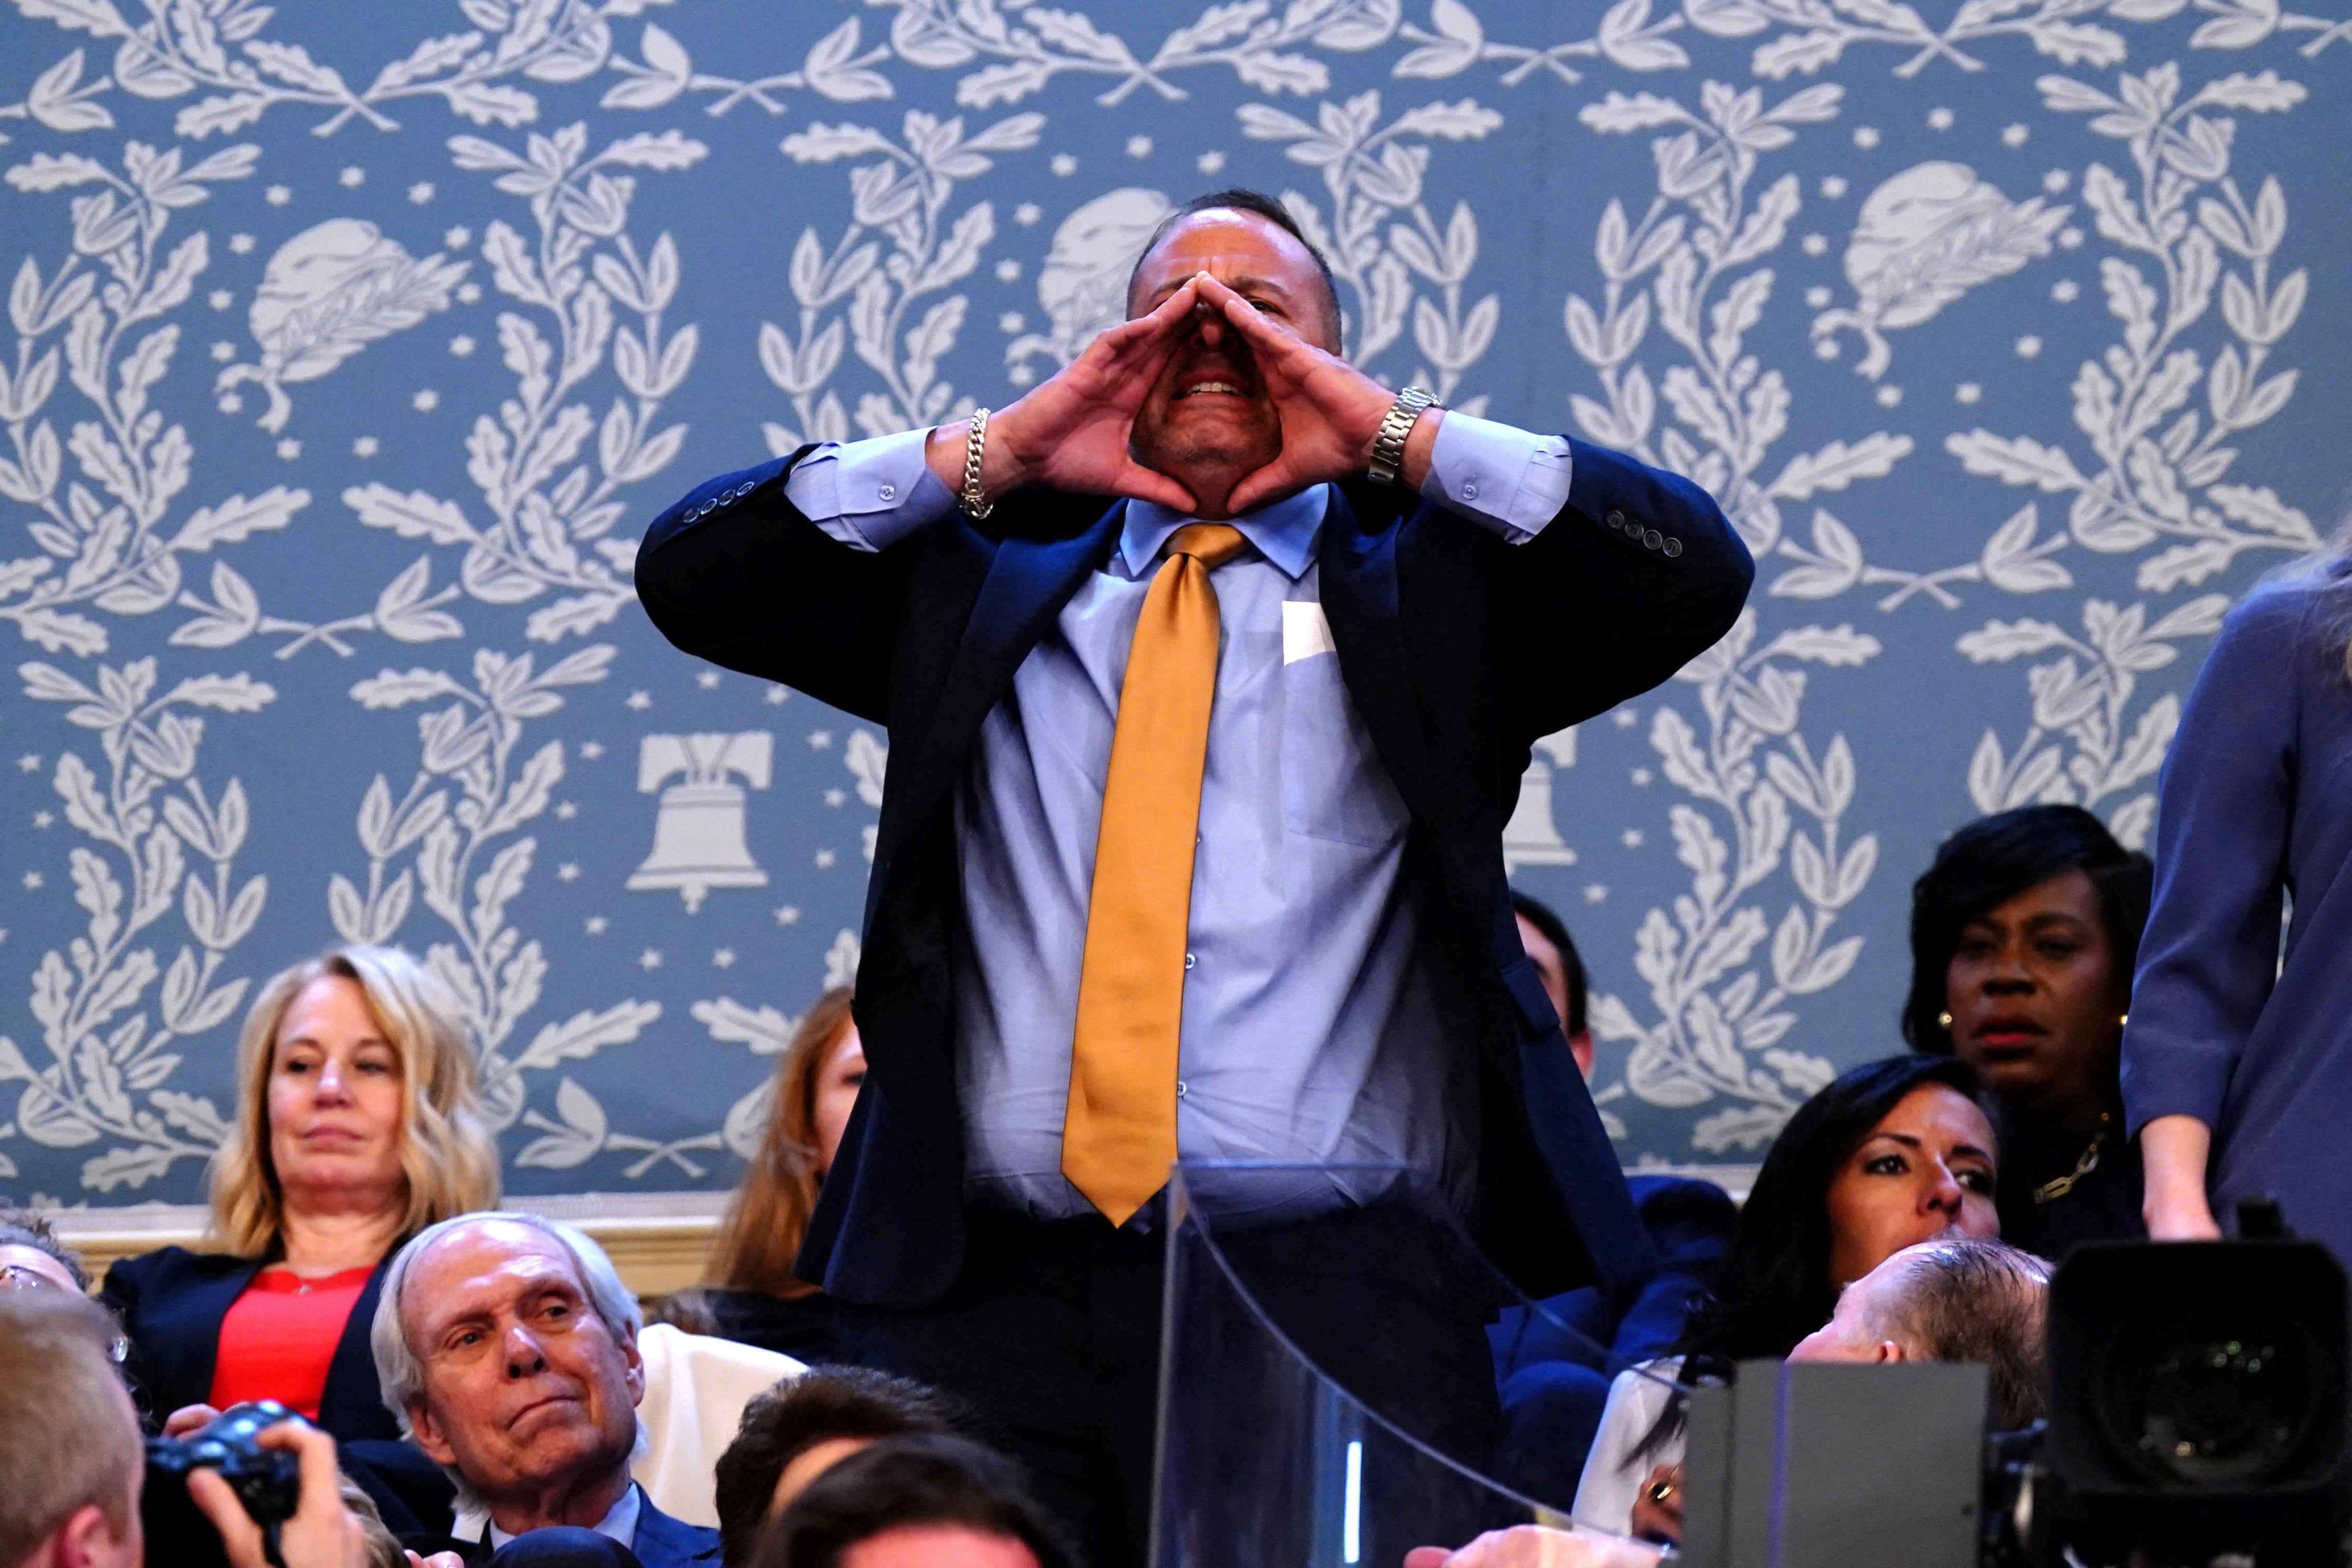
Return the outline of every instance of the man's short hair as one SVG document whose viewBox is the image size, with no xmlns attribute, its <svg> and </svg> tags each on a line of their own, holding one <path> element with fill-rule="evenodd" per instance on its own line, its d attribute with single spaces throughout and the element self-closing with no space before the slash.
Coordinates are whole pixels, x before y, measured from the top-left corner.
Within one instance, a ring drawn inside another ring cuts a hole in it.
<svg viewBox="0 0 2352 1568">
<path fill-rule="evenodd" d="M 407 1407 L 424 1398 L 424 1363 L 407 1341 L 402 1311 L 408 1276 L 425 1253 L 451 1231 L 491 1222 L 506 1222 L 535 1229 L 553 1238 L 572 1260 L 590 1305 L 617 1340 L 635 1342 L 644 1321 L 637 1298 L 622 1282 L 603 1247 L 574 1226 L 526 1212 L 486 1211 L 457 1215 L 425 1227 L 402 1247 L 389 1266 L 371 1328 L 371 1345 L 384 1403 L 398 1421 L 403 1438 L 414 1436 Z"/>
<path fill-rule="evenodd" d="M 1568 1016 L 1563 1021 L 1563 1032 L 1571 1038 L 1586 1031 L 1588 1025 L 1588 981 L 1580 954 L 1563 921 L 1549 907 L 1524 892 L 1514 889 L 1511 895 L 1515 913 L 1529 921 L 1559 952 L 1568 1002 Z"/>
<path fill-rule="evenodd" d="M 1139 253 L 1126 292 L 1130 313 L 1134 307 L 1136 279 L 1143 265 L 1172 228 L 1183 219 L 1202 211 L 1228 209 L 1250 214 L 1267 221 L 1297 239 L 1313 259 L 1324 286 L 1326 303 L 1324 324 L 1332 353 L 1339 353 L 1344 334 L 1342 313 L 1335 278 L 1326 255 L 1308 237 L 1295 216 L 1276 199 L 1260 192 L 1237 186 L 1198 196 L 1177 206 L 1156 226 Z"/>
<path fill-rule="evenodd" d="M 2045 1310 L 2050 1266 L 2039 1257 L 1995 1240 L 1953 1237 L 1917 1247 L 1908 1261 L 1894 1300 L 1875 1303 L 1874 1329 L 1935 1362 L 1982 1363 L 1990 1368 L 1992 1416 L 1999 1430 L 2020 1430 L 2044 1415 Z"/>
<path fill-rule="evenodd" d="M 105 1311 L 87 1300 L 53 1289 L 0 1292 L 0 1565 L 26 1561 L 71 1515 L 87 1505 L 100 1505 L 118 1540 L 132 1528 L 134 1488 L 142 1462 L 138 1429 L 108 1352 L 116 1331 Z"/>
<path fill-rule="evenodd" d="M 786 1380 L 753 1398 L 743 1410 L 738 1433 L 716 1465 L 716 1500 L 725 1568 L 742 1568 L 751 1561 L 780 1477 L 797 1458 L 821 1444 L 840 1439 L 878 1440 L 916 1434 L 980 1436 L 979 1417 L 957 1401 L 923 1384 L 868 1368 L 842 1365 L 819 1367 Z"/>
<path fill-rule="evenodd" d="M 1076 1568 L 1076 1556 L 1031 1496 L 1017 1467 L 1005 1458 L 968 1440 L 941 1435 L 888 1438 L 840 1462 L 816 1479 L 792 1503 L 763 1539 L 756 1561 L 761 1568 L 836 1568 L 853 1546 L 895 1529 L 958 1526 L 983 1535 L 1018 1541 L 1033 1553 L 1041 1568 Z"/>
<path fill-rule="evenodd" d="M 46 1254 L 58 1263 L 85 1295 L 92 1283 L 79 1254 L 58 1238 L 47 1215 L 29 1210 L 0 1209 L 0 1247 L 19 1246 Z"/>
</svg>

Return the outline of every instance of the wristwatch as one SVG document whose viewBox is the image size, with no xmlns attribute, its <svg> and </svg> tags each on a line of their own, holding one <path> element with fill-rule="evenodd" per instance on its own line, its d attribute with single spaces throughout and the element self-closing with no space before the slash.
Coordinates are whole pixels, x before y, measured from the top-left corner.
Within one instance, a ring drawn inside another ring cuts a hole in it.
<svg viewBox="0 0 2352 1568">
<path fill-rule="evenodd" d="M 1401 391 L 1387 413 L 1373 441 L 1366 477 L 1377 484 L 1393 484 L 1399 482 L 1406 442 L 1421 413 L 1437 404 L 1434 395 L 1422 387 L 1409 385 Z"/>
</svg>

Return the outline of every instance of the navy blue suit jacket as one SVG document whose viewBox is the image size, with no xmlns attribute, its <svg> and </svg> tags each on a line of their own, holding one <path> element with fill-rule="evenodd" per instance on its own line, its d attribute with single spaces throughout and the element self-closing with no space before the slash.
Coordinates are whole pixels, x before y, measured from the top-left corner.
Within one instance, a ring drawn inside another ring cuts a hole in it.
<svg viewBox="0 0 2352 1568">
<path fill-rule="evenodd" d="M 1728 1194 L 1711 1183 L 1657 1176 L 1630 1175 L 1626 1184 L 1659 1263 L 1650 1279 L 1613 1289 L 1594 1286 L 1555 1296 L 1541 1304 L 1558 1324 L 1520 1307 L 1507 1308 L 1488 1331 L 1496 1357 L 1498 1384 L 1524 1368 L 1543 1362 L 1571 1362 L 1612 1376 L 1632 1364 L 1664 1354 L 1680 1336 L 1696 1298 L 1708 1288 L 1729 1237 L 1738 1212 Z"/>
<path fill-rule="evenodd" d="M 1614 1285 L 1649 1271 L 1649 1249 L 1602 1128 L 1517 931 L 1499 843 L 1534 742 L 1659 684 L 1731 626 L 1754 575 L 1750 556 L 1715 503 L 1695 485 L 1608 450 L 1572 441 L 1572 488 L 1563 512 L 1522 547 L 1402 490 L 1354 481 L 1337 486 L 1320 541 L 1319 588 L 1344 681 L 1402 797 L 1451 918 L 1429 933 L 1428 962 L 1447 967 L 1471 1008 L 1463 1034 L 1478 1050 L 1480 1109 L 1473 1234 L 1521 1288 L 1541 1297 L 1594 1279 Z M 868 890 L 856 1010 L 870 1069 L 805 1238 L 798 1272 L 842 1300 L 887 1307 L 923 1306 L 944 1295 L 961 1266 L 963 1152 L 957 1089 L 949 923 L 962 917 L 950 803 L 983 719 L 1065 604 L 1116 547 L 1124 505 L 1111 499 L 1024 489 L 1001 500 L 984 531 L 958 513 L 878 553 L 855 551 L 824 534 L 788 502 L 783 480 L 808 448 L 700 486 L 651 525 L 635 568 L 640 598 L 656 626 L 686 652 L 793 688 L 889 730 L 892 752 Z"/>
</svg>

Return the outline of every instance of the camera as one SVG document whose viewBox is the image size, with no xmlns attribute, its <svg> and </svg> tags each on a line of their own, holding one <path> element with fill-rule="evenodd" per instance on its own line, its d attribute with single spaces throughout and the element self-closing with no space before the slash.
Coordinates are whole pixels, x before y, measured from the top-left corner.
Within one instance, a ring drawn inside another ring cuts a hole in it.
<svg viewBox="0 0 2352 1568">
<path fill-rule="evenodd" d="M 2047 1302 L 2046 1420 L 2023 1432 L 1985 1435 L 1985 1369 L 1962 1363 L 1867 1367 L 1743 1363 L 1733 1384 L 1693 1392 L 1682 1561 L 1690 1568 L 1843 1568 L 1851 1563 L 1901 1561 L 1911 1568 L 2200 1568 L 2223 1559 L 2254 1568 L 2332 1568 L 2348 1563 L 2345 1532 L 2352 1521 L 2352 1321 L 2345 1272 L 2326 1247 L 2287 1236 L 2274 1203 L 2242 1205 L 2238 1239 L 2206 1243 L 2096 1243 L 2076 1247 L 2052 1279 Z"/>
<path fill-rule="evenodd" d="M 297 1456 L 259 1447 L 257 1437 L 266 1428 L 299 1416 L 273 1400 L 236 1405 L 185 1438 L 152 1437 L 145 1441 L 146 1478 L 142 1504 L 142 1525 L 154 1560 L 196 1566 L 226 1563 L 215 1529 L 187 1495 L 187 1477 L 196 1469 L 214 1469 L 234 1490 L 247 1515 L 261 1528 L 271 1561 L 278 1561 L 277 1528 L 297 1511 L 301 1486 Z"/>
</svg>

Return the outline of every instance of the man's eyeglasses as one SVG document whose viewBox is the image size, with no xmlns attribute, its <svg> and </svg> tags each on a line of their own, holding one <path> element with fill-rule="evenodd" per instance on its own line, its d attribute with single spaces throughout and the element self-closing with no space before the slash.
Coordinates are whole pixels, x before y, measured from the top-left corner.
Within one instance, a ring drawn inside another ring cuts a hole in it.
<svg viewBox="0 0 2352 1568">
<path fill-rule="evenodd" d="M 0 1263 L 0 1291 L 65 1290 L 68 1288 L 45 1273 L 21 1265 Z M 109 1358 L 119 1366 L 127 1362 L 130 1347 L 127 1336 L 117 1335 L 109 1346 Z"/>
</svg>

